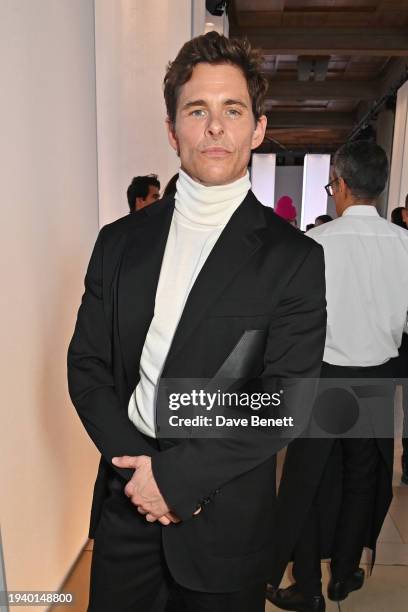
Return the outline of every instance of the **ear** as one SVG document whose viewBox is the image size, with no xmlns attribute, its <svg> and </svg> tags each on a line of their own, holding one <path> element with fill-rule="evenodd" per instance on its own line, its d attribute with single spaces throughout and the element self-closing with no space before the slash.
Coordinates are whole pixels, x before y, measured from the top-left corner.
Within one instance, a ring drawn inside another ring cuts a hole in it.
<svg viewBox="0 0 408 612">
<path fill-rule="evenodd" d="M 349 189 L 347 185 L 342 177 L 339 177 L 338 182 L 338 191 L 340 191 L 342 193 L 346 194 L 346 193 Z"/>
<path fill-rule="evenodd" d="M 263 114 L 257 121 L 252 137 L 251 145 L 251 149 L 255 149 L 262 143 L 264 138 L 267 125 L 267 117 Z"/>
<path fill-rule="evenodd" d="M 178 140 L 176 134 L 174 122 L 173 124 L 167 116 L 166 121 L 166 125 L 168 137 L 168 140 L 172 148 L 176 151 L 177 155 L 179 155 L 179 149 Z"/>
</svg>

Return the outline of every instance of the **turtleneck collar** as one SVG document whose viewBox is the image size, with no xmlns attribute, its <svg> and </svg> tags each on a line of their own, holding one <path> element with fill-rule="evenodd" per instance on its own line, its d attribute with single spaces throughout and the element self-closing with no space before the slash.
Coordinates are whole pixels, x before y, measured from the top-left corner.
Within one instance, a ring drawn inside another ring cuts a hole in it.
<svg viewBox="0 0 408 612">
<path fill-rule="evenodd" d="M 181 169 L 179 169 L 179 177 L 176 185 L 175 208 L 181 217 L 195 224 L 211 227 L 217 227 L 225 225 L 236 209 L 244 199 L 251 186 L 248 173 L 243 177 L 229 184 L 216 186 L 205 186 L 197 182 Z"/>
</svg>

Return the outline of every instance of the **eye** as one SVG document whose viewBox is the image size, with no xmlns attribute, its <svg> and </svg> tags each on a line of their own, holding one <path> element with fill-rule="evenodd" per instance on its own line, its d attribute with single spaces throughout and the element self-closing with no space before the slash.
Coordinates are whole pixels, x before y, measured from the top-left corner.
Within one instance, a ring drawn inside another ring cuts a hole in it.
<svg viewBox="0 0 408 612">
<path fill-rule="evenodd" d="M 197 117 L 204 117 L 206 112 L 204 109 L 195 109 L 189 113 L 191 114 L 190 115 Z"/>
<path fill-rule="evenodd" d="M 226 110 L 227 115 L 234 117 L 237 117 L 241 115 L 242 114 L 238 109 L 234 108 L 229 108 L 231 109 L 227 109 L 227 112 Z"/>
</svg>

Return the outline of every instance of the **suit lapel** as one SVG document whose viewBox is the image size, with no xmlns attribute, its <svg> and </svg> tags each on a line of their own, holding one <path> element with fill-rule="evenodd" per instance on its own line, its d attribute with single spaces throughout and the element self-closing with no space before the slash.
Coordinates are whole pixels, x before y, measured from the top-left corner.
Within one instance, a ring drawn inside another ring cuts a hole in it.
<svg viewBox="0 0 408 612">
<path fill-rule="evenodd" d="M 145 209 L 143 216 L 135 219 L 128 232 L 127 242 L 119 276 L 118 293 L 118 328 L 121 349 L 129 388 L 133 389 L 139 375 L 139 363 L 146 335 L 154 312 L 155 296 L 164 252 L 175 203 L 167 201 Z M 142 213 L 133 213 L 137 215 Z"/>
<path fill-rule="evenodd" d="M 262 207 L 250 191 L 243 202 L 231 217 L 203 266 L 190 292 L 172 342 L 163 370 L 164 376 L 168 366 L 189 338 L 210 306 L 221 294 L 246 262 L 258 249 L 262 243 L 258 233 L 261 235 L 260 229 L 265 228 L 265 220 Z"/>
</svg>

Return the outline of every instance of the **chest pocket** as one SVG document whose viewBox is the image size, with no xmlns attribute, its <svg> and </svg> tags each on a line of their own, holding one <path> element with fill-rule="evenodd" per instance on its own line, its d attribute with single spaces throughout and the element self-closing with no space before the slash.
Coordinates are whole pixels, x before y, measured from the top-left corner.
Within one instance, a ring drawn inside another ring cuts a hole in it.
<svg viewBox="0 0 408 612">
<path fill-rule="evenodd" d="M 224 361 L 216 373 L 215 378 L 236 379 L 244 378 L 257 373 L 262 369 L 267 334 L 267 330 L 259 329 L 245 330 L 242 335 L 228 356 Z"/>
</svg>

